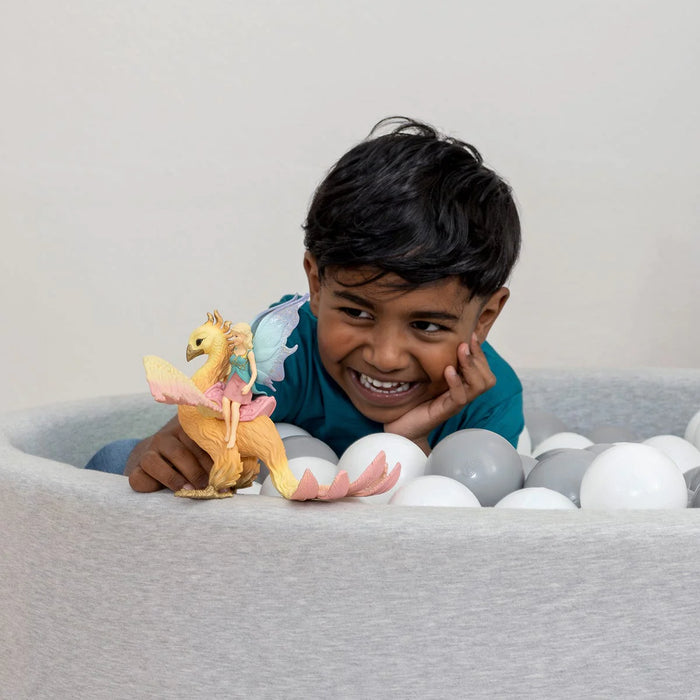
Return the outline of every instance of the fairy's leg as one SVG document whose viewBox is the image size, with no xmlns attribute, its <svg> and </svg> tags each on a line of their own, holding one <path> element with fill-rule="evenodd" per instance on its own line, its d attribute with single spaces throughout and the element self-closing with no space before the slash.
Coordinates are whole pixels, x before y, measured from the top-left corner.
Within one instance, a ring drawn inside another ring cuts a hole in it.
<svg viewBox="0 0 700 700">
<path fill-rule="evenodd" d="M 230 434 L 228 440 L 227 447 L 232 448 L 236 443 L 237 430 L 240 417 L 240 404 L 236 402 L 231 401 L 230 404 L 231 415 L 230 420 L 231 423 L 230 428 Z"/>
<path fill-rule="evenodd" d="M 222 397 L 222 412 L 224 417 L 225 427 L 225 439 L 227 443 L 231 437 L 231 423 L 232 405 L 232 401 L 226 397 Z"/>
</svg>

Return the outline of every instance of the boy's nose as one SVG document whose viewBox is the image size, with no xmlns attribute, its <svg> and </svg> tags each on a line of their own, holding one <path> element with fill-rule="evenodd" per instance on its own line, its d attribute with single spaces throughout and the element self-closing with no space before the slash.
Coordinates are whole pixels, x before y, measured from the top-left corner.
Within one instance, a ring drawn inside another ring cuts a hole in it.
<svg viewBox="0 0 700 700">
<path fill-rule="evenodd" d="M 407 359 L 408 355 L 400 338 L 400 335 L 393 332 L 375 332 L 371 337 L 366 344 L 363 350 L 364 360 L 379 371 L 383 373 L 389 373 L 403 369 L 407 366 Z"/>
</svg>

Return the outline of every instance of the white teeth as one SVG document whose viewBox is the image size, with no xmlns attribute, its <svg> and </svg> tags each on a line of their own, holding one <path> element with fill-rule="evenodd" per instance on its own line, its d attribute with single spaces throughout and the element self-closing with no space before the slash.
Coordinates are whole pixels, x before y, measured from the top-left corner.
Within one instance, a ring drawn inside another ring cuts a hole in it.
<svg viewBox="0 0 700 700">
<path fill-rule="evenodd" d="M 410 388 L 410 383 L 406 382 L 385 382 L 374 379 L 364 374 L 360 374 L 359 376 L 361 384 L 366 388 L 375 391 L 379 391 L 385 393 L 402 393 L 406 391 Z"/>
</svg>

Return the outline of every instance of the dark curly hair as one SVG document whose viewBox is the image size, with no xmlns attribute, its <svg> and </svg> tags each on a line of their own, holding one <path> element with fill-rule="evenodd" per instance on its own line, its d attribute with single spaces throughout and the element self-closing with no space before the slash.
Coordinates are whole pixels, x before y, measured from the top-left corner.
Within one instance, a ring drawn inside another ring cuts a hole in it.
<svg viewBox="0 0 700 700">
<path fill-rule="evenodd" d="M 488 297 L 505 283 L 518 257 L 520 246 L 520 222 L 510 187 L 494 172 L 485 166 L 479 152 L 473 146 L 442 134 L 429 125 L 400 117 L 393 117 L 379 121 L 367 138 L 341 157 L 316 190 L 304 226 L 306 248 L 315 256 L 321 276 L 334 268 L 363 267 L 377 271 L 366 283 L 393 272 L 403 280 L 401 287 L 412 288 L 457 275 L 472 297 Z M 388 127 L 392 129 L 389 133 L 377 134 Z"/>
</svg>

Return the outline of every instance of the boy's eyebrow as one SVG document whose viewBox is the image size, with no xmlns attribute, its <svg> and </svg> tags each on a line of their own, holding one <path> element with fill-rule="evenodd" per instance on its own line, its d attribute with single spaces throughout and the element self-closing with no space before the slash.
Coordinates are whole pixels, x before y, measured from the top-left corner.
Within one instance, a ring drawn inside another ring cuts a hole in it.
<svg viewBox="0 0 700 700">
<path fill-rule="evenodd" d="M 354 294 L 350 292 L 345 291 L 333 290 L 333 296 L 343 299 L 352 303 L 372 309 L 374 308 L 374 305 L 369 301 L 360 296 Z"/>
<path fill-rule="evenodd" d="M 456 321 L 460 319 L 459 315 L 444 311 L 430 310 L 422 310 L 420 311 L 415 311 L 410 314 L 410 318 L 415 319 L 424 319 L 428 318 L 437 320 Z M 374 311 L 374 305 L 368 300 L 362 297 L 346 291 L 333 290 L 334 296 L 341 298 L 350 302 Z"/>
</svg>

